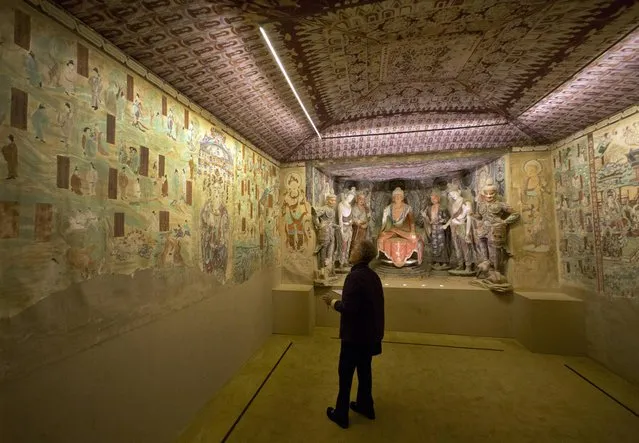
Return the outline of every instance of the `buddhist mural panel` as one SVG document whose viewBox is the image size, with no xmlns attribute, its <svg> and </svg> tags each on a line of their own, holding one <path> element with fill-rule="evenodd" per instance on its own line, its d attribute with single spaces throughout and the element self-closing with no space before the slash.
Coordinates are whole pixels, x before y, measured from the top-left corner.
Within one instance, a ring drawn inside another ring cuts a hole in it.
<svg viewBox="0 0 639 443">
<path fill-rule="evenodd" d="M 235 261 L 237 281 L 243 281 L 263 265 L 277 265 L 279 242 L 276 224 L 279 196 L 279 168 L 170 96 L 66 29 L 25 5 L 0 8 L 0 149 L 0 242 L 3 253 L 0 259 L 1 296 L 0 318 L 12 317 L 45 297 L 72 284 L 106 274 L 131 274 L 144 269 L 183 271 L 199 269 L 222 283 L 231 281 Z M 17 16 L 30 16 L 28 33 L 13 33 Z M 244 180 L 247 199 L 241 200 L 239 184 Z M 241 248 L 252 247 L 249 260 Z M 232 249 L 235 239 L 240 249 Z M 34 273 L 45 276 L 34 280 Z M 247 229 L 241 230 L 244 217 Z"/>
<path fill-rule="evenodd" d="M 639 222 L 639 115 L 636 114 L 593 133 L 590 138 L 594 177 L 594 197 L 593 201 L 596 206 L 598 224 L 595 228 L 600 249 L 598 259 L 600 266 L 600 289 L 605 295 L 615 297 L 639 297 Z"/>
<path fill-rule="evenodd" d="M 277 211 L 279 199 L 279 175 L 276 171 L 275 165 L 244 145 L 236 143 L 237 158 L 235 166 L 235 202 L 233 208 L 237 222 L 235 227 L 234 244 L 234 279 L 237 284 L 247 280 L 252 274 L 264 265 L 273 265 L 277 263 L 279 251 L 279 234 L 277 230 Z"/>
<path fill-rule="evenodd" d="M 512 227 L 511 241 L 513 257 L 513 285 L 517 288 L 551 288 L 557 286 L 557 258 L 555 244 L 555 232 L 554 203 L 552 191 L 552 164 L 549 152 L 526 152 L 509 154 L 510 170 L 510 189 L 506 199 L 521 216 L 521 221 Z"/>
<path fill-rule="evenodd" d="M 312 281 L 314 266 L 315 233 L 312 222 L 312 211 L 311 206 L 306 197 L 306 166 L 292 166 L 281 169 L 280 188 L 281 213 L 282 221 L 282 277 L 285 282 L 308 282 Z"/>
<path fill-rule="evenodd" d="M 562 281 L 585 286 L 592 289 L 596 288 L 596 272 L 594 226 L 591 193 L 590 173 L 587 137 L 581 137 L 555 150 L 552 154 L 552 164 L 554 172 L 555 211 L 558 236 L 558 248 L 560 264 L 559 269 L 560 277 Z"/>
</svg>

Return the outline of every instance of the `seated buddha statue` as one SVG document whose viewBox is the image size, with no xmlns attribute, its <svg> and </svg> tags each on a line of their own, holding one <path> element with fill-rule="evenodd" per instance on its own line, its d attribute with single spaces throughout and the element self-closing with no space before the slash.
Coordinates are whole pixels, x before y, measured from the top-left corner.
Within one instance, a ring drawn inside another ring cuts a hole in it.
<svg viewBox="0 0 639 443">
<path fill-rule="evenodd" d="M 424 247 L 423 240 L 415 233 L 415 222 L 411 206 L 404 202 L 404 191 L 400 188 L 396 188 L 392 194 L 392 203 L 385 208 L 383 214 L 381 230 L 378 237 L 378 250 L 382 253 L 381 258 L 384 261 L 389 261 L 397 267 L 402 267 L 408 265 L 422 264 Z"/>
</svg>

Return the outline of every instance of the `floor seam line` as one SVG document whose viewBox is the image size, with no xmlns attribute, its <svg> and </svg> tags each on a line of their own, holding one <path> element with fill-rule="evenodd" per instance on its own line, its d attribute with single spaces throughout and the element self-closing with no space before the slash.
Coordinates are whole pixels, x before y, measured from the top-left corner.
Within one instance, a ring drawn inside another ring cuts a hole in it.
<svg viewBox="0 0 639 443">
<path fill-rule="evenodd" d="M 273 373 L 285 356 L 294 343 L 290 340 L 288 345 L 279 358 L 275 364 L 271 369 L 256 391 L 241 412 L 222 440 L 221 439 L 221 443 L 225 443 L 253 402 Z"/>
<path fill-rule="evenodd" d="M 639 414 L 630 407 L 626 405 L 622 402 L 609 393 L 582 374 L 578 372 L 578 371 L 567 364 L 564 364 L 564 366 L 579 377 L 598 390 L 606 396 L 612 400 L 620 406 L 635 416 L 639 418 Z"/>
</svg>

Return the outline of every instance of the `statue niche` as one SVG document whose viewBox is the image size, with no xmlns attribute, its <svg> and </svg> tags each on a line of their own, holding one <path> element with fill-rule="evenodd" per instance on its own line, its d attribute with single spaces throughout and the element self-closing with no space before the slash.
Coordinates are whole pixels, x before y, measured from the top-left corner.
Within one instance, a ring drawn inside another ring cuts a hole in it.
<svg viewBox="0 0 639 443">
<path fill-rule="evenodd" d="M 404 191 L 398 187 L 392 192 L 392 203 L 385 208 L 383 214 L 381 230 L 377 242 L 380 257 L 383 262 L 392 264 L 400 268 L 409 265 L 421 265 L 423 258 L 424 245 L 423 240 L 415 233 L 415 223 L 411 206 L 404 202 Z"/>
</svg>

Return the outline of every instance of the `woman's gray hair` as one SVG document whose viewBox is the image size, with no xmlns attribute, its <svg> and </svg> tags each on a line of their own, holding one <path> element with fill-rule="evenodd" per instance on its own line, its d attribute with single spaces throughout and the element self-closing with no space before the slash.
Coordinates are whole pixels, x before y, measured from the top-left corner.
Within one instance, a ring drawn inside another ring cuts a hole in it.
<svg viewBox="0 0 639 443">
<path fill-rule="evenodd" d="M 369 263 L 376 258 L 378 253 L 377 248 L 373 242 L 369 240 L 362 240 L 356 245 L 359 249 L 361 262 L 365 263 Z"/>
</svg>

